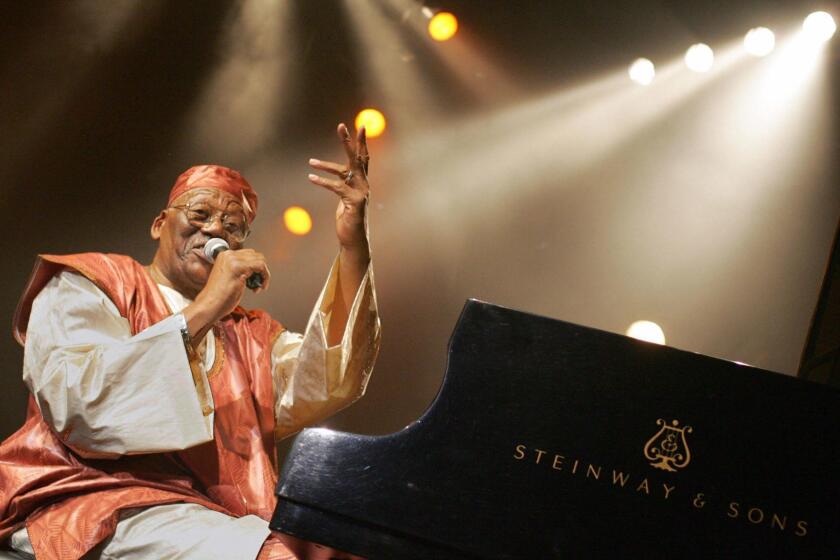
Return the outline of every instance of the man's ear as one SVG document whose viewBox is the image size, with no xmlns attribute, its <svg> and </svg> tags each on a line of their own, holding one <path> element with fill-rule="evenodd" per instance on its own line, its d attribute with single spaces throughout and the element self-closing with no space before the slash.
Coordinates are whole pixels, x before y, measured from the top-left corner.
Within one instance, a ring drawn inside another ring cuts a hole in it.
<svg viewBox="0 0 840 560">
<path fill-rule="evenodd" d="M 153 240 L 159 240 L 161 236 L 161 233 L 165 223 L 166 215 L 166 210 L 162 210 L 158 216 L 154 220 L 151 226 L 150 233 Z"/>
</svg>

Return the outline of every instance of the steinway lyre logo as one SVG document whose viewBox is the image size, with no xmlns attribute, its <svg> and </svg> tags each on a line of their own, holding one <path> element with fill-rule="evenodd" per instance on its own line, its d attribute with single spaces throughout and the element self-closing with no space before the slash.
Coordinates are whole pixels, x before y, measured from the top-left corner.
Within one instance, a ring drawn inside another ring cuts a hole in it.
<svg viewBox="0 0 840 560">
<path fill-rule="evenodd" d="M 661 427 L 653 437 L 649 439 L 644 448 L 644 457 L 649 460 L 652 467 L 672 472 L 687 466 L 692 458 L 686 439 L 686 433 L 692 433 L 692 426 L 679 427 L 679 420 L 672 420 L 669 425 L 664 419 L 658 419 L 656 423 Z"/>
</svg>

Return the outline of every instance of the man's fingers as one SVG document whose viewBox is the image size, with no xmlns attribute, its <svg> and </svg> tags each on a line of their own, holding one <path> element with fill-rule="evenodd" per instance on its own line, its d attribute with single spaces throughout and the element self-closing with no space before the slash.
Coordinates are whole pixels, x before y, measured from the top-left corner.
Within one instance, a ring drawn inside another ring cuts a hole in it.
<svg viewBox="0 0 840 560">
<path fill-rule="evenodd" d="M 314 184 L 327 189 L 337 194 L 342 195 L 348 189 L 348 185 L 345 184 L 343 180 L 324 178 L 314 174 L 309 174 L 308 179 Z"/>
<path fill-rule="evenodd" d="M 356 154 L 356 148 L 355 143 L 347 127 L 344 123 L 340 123 L 337 128 L 338 135 L 344 147 L 349 162 L 351 162 L 351 167 L 354 163 Z"/>
<path fill-rule="evenodd" d="M 262 287 L 254 291 L 256 292 L 267 290 L 270 282 L 270 273 L 264 255 L 252 249 L 241 249 L 234 251 L 226 251 L 219 255 L 220 257 L 233 260 L 230 264 L 233 273 L 239 277 L 246 280 L 253 274 L 257 273 L 261 275 L 263 279 Z"/>
<path fill-rule="evenodd" d="M 262 283 L 260 287 L 254 291 L 257 293 L 267 290 L 269 286 L 270 282 L 270 277 L 271 275 L 266 262 L 262 261 L 261 265 L 258 270 L 253 271 L 260 274 L 262 278 Z"/>
<path fill-rule="evenodd" d="M 314 184 L 327 189 L 343 197 L 348 195 L 348 200 L 355 198 L 350 193 L 355 190 L 366 194 L 368 188 L 366 180 L 369 156 L 366 141 L 366 131 L 364 126 L 360 127 L 354 141 L 345 123 L 340 123 L 337 128 L 337 133 L 343 144 L 348 158 L 348 166 L 329 161 L 324 161 L 313 158 L 309 159 L 309 165 L 318 170 L 326 172 L 338 177 L 339 179 L 325 178 L 315 174 L 309 174 L 308 179 Z"/>
<path fill-rule="evenodd" d="M 338 179 L 332 179 L 324 178 L 313 174 L 309 174 L 308 178 L 312 183 L 331 191 L 341 197 L 344 202 L 351 204 L 357 204 L 364 200 L 367 195 L 368 190 L 364 181 L 363 181 L 355 188 L 348 185 L 342 180 Z"/>
<path fill-rule="evenodd" d="M 254 290 L 255 294 L 268 289 L 270 282 L 270 273 L 267 264 L 263 258 L 246 261 L 242 267 L 241 277 L 246 281 L 254 274 L 259 274 L 262 278 L 262 282 L 260 287 Z"/>
<path fill-rule="evenodd" d="M 368 172 L 369 155 L 366 140 L 366 127 L 363 125 L 357 132 L 357 150 L 356 159 L 359 164 L 359 166 L 364 172 L 366 176 Z"/>
<path fill-rule="evenodd" d="M 316 169 L 328 172 L 338 176 L 343 176 L 347 171 L 347 166 L 333 162 L 323 161 L 312 158 L 309 161 L 309 165 Z"/>
</svg>

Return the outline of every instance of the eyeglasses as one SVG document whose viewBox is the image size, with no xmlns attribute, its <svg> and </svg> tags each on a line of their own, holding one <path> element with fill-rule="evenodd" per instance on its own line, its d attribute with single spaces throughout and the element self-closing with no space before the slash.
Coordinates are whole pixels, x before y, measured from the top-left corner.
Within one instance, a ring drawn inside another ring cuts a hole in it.
<svg viewBox="0 0 840 560">
<path fill-rule="evenodd" d="M 213 223 L 216 219 L 220 219 L 224 229 L 231 240 L 240 243 L 246 239 L 249 233 L 248 223 L 246 217 L 241 212 L 229 212 L 218 209 L 204 202 L 199 201 L 188 203 L 184 205 L 177 205 L 168 207 L 183 211 L 187 218 L 190 224 L 199 229 L 203 229 L 209 224 Z"/>
</svg>

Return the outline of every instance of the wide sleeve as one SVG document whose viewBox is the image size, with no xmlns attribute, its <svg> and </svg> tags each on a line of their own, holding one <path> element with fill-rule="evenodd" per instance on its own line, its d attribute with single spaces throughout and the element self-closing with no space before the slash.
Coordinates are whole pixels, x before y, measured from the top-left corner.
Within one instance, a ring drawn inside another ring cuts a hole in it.
<svg viewBox="0 0 840 560">
<path fill-rule="evenodd" d="M 304 335 L 287 331 L 280 334 L 272 349 L 272 364 L 275 392 L 275 438 L 280 439 L 328 417 L 357 400 L 364 394 L 380 344 L 380 323 L 377 306 L 372 267 L 369 265 L 354 299 L 340 345 L 327 347 L 327 334 L 337 281 L 338 259 L 335 260 L 326 283 L 311 314 Z"/>
<path fill-rule="evenodd" d="M 34 396 L 46 421 L 66 444 L 85 457 L 105 457 L 179 450 L 212 440 L 213 415 L 206 377 L 196 377 L 196 368 L 190 367 L 181 332 L 186 322 L 181 314 L 173 315 L 133 336 L 129 324 L 106 295 L 84 276 L 66 270 L 53 278 L 34 300 L 27 330 L 24 357 L 24 380 Z"/>
</svg>

